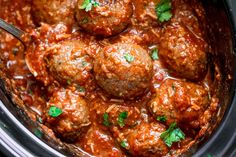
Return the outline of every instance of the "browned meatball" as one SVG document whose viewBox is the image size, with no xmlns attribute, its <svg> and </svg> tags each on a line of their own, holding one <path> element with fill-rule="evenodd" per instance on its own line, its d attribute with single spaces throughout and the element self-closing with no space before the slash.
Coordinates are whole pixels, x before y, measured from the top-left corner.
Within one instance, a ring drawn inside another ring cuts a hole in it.
<svg viewBox="0 0 236 157">
<path fill-rule="evenodd" d="M 129 23 L 130 22 L 130 18 L 132 14 L 132 5 L 131 0 L 121 0 L 117 1 L 111 0 L 100 0 L 96 2 L 100 5 L 99 6 L 93 7 L 91 11 L 87 11 L 87 12 L 83 9 L 81 9 L 82 3 L 83 5 L 84 0 L 78 0 L 78 8 L 76 16 L 79 26 L 80 26 L 88 32 L 95 35 L 108 36 L 114 35 L 119 33 L 125 29 Z"/>
<path fill-rule="evenodd" d="M 161 133 L 165 132 L 165 126 L 158 123 L 148 123 L 144 122 L 132 129 L 129 129 L 125 131 L 123 131 L 119 133 L 117 138 L 121 145 L 125 149 L 134 156 L 149 157 L 161 157 L 167 154 L 168 152 L 168 148 L 164 142 L 160 137 Z"/>
<path fill-rule="evenodd" d="M 52 50 L 48 52 L 47 61 L 48 67 L 50 72 L 55 78 L 61 82 L 66 82 L 68 83 L 73 82 L 81 84 L 81 83 L 86 82 L 87 79 L 90 75 L 90 70 L 92 69 L 91 60 L 89 56 L 87 54 L 85 50 L 86 49 L 86 45 L 81 41 L 77 40 L 74 40 L 70 41 L 65 41 L 58 44 L 56 44 L 52 46 Z"/>
<path fill-rule="evenodd" d="M 74 9 L 76 1 L 77 0 L 33 0 L 32 3 L 32 12 L 35 22 L 38 24 L 42 22 L 44 22 L 50 24 L 56 24 L 60 22 L 62 22 L 68 25 L 72 25 L 74 22 Z"/>
<path fill-rule="evenodd" d="M 134 44 L 125 44 L 120 43 L 108 46 L 101 50 L 96 57 L 94 65 L 95 78 L 96 78 L 98 84 L 106 91 L 112 95 L 117 97 L 131 99 L 144 93 L 148 89 L 150 85 L 153 72 L 153 67 L 151 58 L 145 50 L 139 46 Z"/>
<path fill-rule="evenodd" d="M 45 119 L 46 125 L 50 127 L 54 131 L 57 136 L 68 142 L 70 142 L 74 141 L 80 137 L 83 132 L 85 132 L 90 124 L 88 108 L 87 109 L 87 104 L 83 98 L 79 96 L 80 95 L 76 92 L 72 91 L 68 89 L 60 89 L 59 91 L 55 91 L 47 104 L 46 112 L 45 115 Z M 50 113 L 53 107 L 55 107 L 61 110 L 63 114 L 57 115 L 53 115 Z"/>
<path fill-rule="evenodd" d="M 161 85 L 159 89 L 156 90 L 156 94 L 154 98 L 149 102 L 148 106 L 155 117 L 162 116 L 166 116 L 167 120 L 167 124 L 174 122 L 185 124 L 194 128 L 200 127 L 199 126 L 200 119 L 199 119 L 204 112 L 207 108 L 210 102 L 208 92 L 206 89 L 199 85 L 191 83 L 178 80 L 174 80 L 168 79 Z"/>
<path fill-rule="evenodd" d="M 109 133 L 105 132 L 99 128 L 100 127 L 94 125 L 94 126 L 91 127 L 85 135 L 83 139 L 80 144 L 84 150 L 88 152 L 97 157 L 123 157 L 124 155 L 123 153 L 116 144 L 115 141 Z"/>
<path fill-rule="evenodd" d="M 185 78 L 191 80 L 196 80 L 203 79 L 205 74 L 206 74 L 207 68 L 207 61 L 206 48 L 205 50 L 206 45 L 205 41 L 200 37 L 195 34 L 189 29 L 179 24 L 174 24 L 166 27 L 160 41 L 159 53 L 160 57 L 170 70 L 173 70 L 177 76 Z"/>
</svg>

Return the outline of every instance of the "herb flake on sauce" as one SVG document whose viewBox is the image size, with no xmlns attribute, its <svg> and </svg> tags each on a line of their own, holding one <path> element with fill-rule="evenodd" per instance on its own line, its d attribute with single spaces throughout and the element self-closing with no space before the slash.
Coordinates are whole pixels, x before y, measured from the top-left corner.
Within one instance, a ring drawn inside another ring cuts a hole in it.
<svg viewBox="0 0 236 157">
<path fill-rule="evenodd" d="M 55 117 L 54 118 L 59 116 L 63 113 L 62 109 L 59 108 L 54 106 L 51 106 L 48 113 L 51 117 Z"/>
<path fill-rule="evenodd" d="M 87 12 L 92 10 L 92 7 L 96 7 L 99 6 L 99 3 L 93 0 L 84 0 L 83 4 L 79 7 L 79 9 L 83 9 Z"/>
<path fill-rule="evenodd" d="M 156 119 L 161 122 L 166 122 L 167 119 L 166 116 L 158 116 Z"/>
<path fill-rule="evenodd" d="M 172 123 L 166 131 L 161 134 L 161 136 L 160 136 L 163 141 L 164 139 L 165 144 L 169 147 L 171 147 L 174 142 L 180 142 L 180 141 L 185 139 L 185 135 L 181 130 L 180 128 L 177 128 L 177 124 L 176 123 Z"/>
<path fill-rule="evenodd" d="M 172 16 L 171 7 L 172 7 L 171 4 L 171 0 L 161 0 L 157 5 L 155 9 L 157 16 L 159 21 L 162 22 L 169 21 L 173 15 Z"/>
<path fill-rule="evenodd" d="M 103 116 L 103 124 L 108 127 L 109 126 L 110 126 L 109 116 L 108 113 L 104 113 Z"/>
<path fill-rule="evenodd" d="M 159 58 L 158 53 L 158 49 L 154 48 L 156 49 L 152 50 L 152 56 L 151 56 L 153 60 L 158 60 Z"/>
<path fill-rule="evenodd" d="M 124 57 L 128 63 L 130 63 L 134 61 L 134 56 L 132 56 L 132 55 L 128 53 L 124 55 Z"/>
<path fill-rule="evenodd" d="M 126 110 L 125 112 L 121 112 L 119 115 L 118 119 L 118 123 L 120 127 L 124 127 L 125 125 L 125 124 L 124 120 L 127 119 L 128 115 L 128 113 Z"/>
</svg>

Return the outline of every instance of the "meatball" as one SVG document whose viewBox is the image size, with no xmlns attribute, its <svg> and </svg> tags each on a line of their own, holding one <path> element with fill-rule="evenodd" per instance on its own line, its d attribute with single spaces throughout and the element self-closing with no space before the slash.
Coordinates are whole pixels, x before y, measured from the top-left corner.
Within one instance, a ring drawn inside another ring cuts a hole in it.
<svg viewBox="0 0 236 157">
<path fill-rule="evenodd" d="M 76 15 L 77 20 L 79 25 L 80 26 L 88 32 L 94 35 L 105 36 L 109 36 L 117 34 L 124 30 L 130 22 L 130 18 L 132 14 L 133 10 L 131 0 L 121 0 L 117 1 L 111 0 L 99 0 L 98 2 L 99 6 L 93 7 L 91 11 L 86 11 L 83 9 L 81 9 L 82 3 L 83 5 L 84 0 L 78 0 L 78 8 Z"/>
<path fill-rule="evenodd" d="M 79 95 L 76 91 L 72 91 L 68 89 L 60 89 L 59 91 L 55 91 L 47 104 L 47 106 L 45 116 L 45 124 L 51 128 L 55 133 L 56 135 L 62 139 L 67 142 L 72 142 L 79 138 L 83 133 L 87 131 L 88 127 L 91 123 L 89 119 L 89 113 L 86 101 L 81 97 Z M 61 110 L 62 114 L 55 116 L 56 115 L 51 115 L 50 112 L 54 107 Z"/>
<path fill-rule="evenodd" d="M 55 78 L 61 82 L 65 82 L 69 83 L 73 82 L 78 83 L 80 84 L 85 82 L 90 75 L 90 70 L 92 69 L 91 60 L 89 56 L 87 54 L 85 48 L 86 50 L 86 45 L 81 41 L 77 40 L 73 40 L 71 41 L 65 41 L 54 45 L 52 50 L 48 52 L 47 59 L 47 65 L 50 72 Z"/>
<path fill-rule="evenodd" d="M 112 137 L 108 132 L 105 132 L 98 127 L 94 125 L 88 130 L 80 144 L 83 149 L 88 152 L 97 157 L 123 157 L 124 155 L 122 151 L 117 146 L 114 139 Z"/>
<path fill-rule="evenodd" d="M 94 62 L 94 67 L 95 77 L 97 81 L 98 85 L 99 85 L 107 92 L 116 97 L 131 99 L 144 93 L 150 86 L 151 81 L 153 72 L 153 67 L 151 58 L 145 50 L 139 46 L 134 44 L 125 44 L 119 43 L 109 46 L 108 46 L 103 49 L 98 53 Z"/>
<path fill-rule="evenodd" d="M 207 56 L 205 50 L 206 52 L 206 42 L 200 37 L 195 34 L 189 29 L 186 27 L 182 26 L 179 24 L 174 24 L 166 27 L 163 34 L 161 38 L 159 50 L 159 55 L 162 60 L 167 66 L 170 70 L 171 70 L 179 77 L 185 78 L 194 81 L 196 81 L 200 79 L 203 79 L 207 71 Z"/>
<path fill-rule="evenodd" d="M 178 80 L 174 80 L 168 79 L 156 90 L 156 94 L 150 102 L 149 101 L 148 107 L 155 117 L 161 116 L 165 116 L 167 120 L 167 124 L 171 124 L 173 122 L 181 123 L 194 128 L 198 128 L 199 127 L 200 119 L 201 116 L 207 108 L 210 102 L 209 98 L 209 94 L 207 90 L 201 86 L 196 84 L 191 83 Z"/>
<path fill-rule="evenodd" d="M 33 0 L 32 3 L 32 12 L 33 18 L 37 24 L 41 24 L 39 23 L 44 22 L 50 24 L 56 24 L 60 22 L 62 22 L 68 25 L 72 25 L 74 22 L 74 16 L 75 10 L 74 8 L 76 0 Z"/>
<path fill-rule="evenodd" d="M 168 148 L 164 142 L 160 137 L 161 133 L 165 132 L 165 126 L 161 124 L 157 123 L 148 123 L 144 122 L 132 129 L 129 129 L 125 131 L 120 132 L 117 137 L 118 141 L 120 142 L 122 147 L 123 147 L 131 154 L 135 156 L 150 157 L 161 157 L 167 154 L 168 152 Z"/>
</svg>

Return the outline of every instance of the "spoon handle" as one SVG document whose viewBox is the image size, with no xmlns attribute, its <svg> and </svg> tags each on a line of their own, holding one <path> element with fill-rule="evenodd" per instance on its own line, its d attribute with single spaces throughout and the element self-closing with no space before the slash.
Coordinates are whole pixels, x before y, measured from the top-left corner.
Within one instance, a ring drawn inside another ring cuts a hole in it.
<svg viewBox="0 0 236 157">
<path fill-rule="evenodd" d="M 19 40 L 24 44 L 25 44 L 22 38 L 23 34 L 25 34 L 25 32 L 8 23 L 4 21 L 4 20 L 0 18 L 0 28 L 11 34 Z"/>
</svg>

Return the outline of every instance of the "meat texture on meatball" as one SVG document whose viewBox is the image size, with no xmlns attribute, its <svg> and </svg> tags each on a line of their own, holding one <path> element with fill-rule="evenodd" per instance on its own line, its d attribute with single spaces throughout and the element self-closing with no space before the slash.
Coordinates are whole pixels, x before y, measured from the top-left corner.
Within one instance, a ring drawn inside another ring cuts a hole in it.
<svg viewBox="0 0 236 157">
<path fill-rule="evenodd" d="M 152 61 L 146 50 L 139 46 L 134 44 L 128 44 L 118 43 L 113 45 L 105 47 L 98 53 L 94 62 L 94 66 L 95 78 L 100 86 L 108 93 L 114 96 L 127 99 L 131 99 L 140 95 L 144 93 L 150 86 L 151 81 L 153 72 L 153 68 Z"/>
<path fill-rule="evenodd" d="M 198 128 L 200 123 L 200 118 L 201 116 L 207 108 L 210 102 L 208 90 L 201 86 L 193 83 L 181 81 L 179 80 L 175 80 L 167 79 L 156 91 L 156 93 L 152 100 L 149 102 L 148 106 L 151 112 L 156 117 L 161 116 L 165 116 L 167 120 L 165 123 L 170 124 L 174 122 L 188 126 L 192 128 Z"/>
<path fill-rule="evenodd" d="M 32 12 L 33 18 L 37 24 L 40 24 L 42 22 L 50 24 L 56 24 L 62 22 L 67 25 L 71 25 L 74 23 L 75 17 L 74 19 L 75 9 L 75 4 L 77 0 L 33 0 L 32 3 Z"/>
<path fill-rule="evenodd" d="M 117 34 L 124 30 L 130 22 L 130 18 L 132 14 L 133 10 L 131 0 L 121 0 L 117 1 L 111 0 L 101 0 L 97 1 L 98 6 L 92 7 L 92 10 L 87 10 L 80 7 L 84 4 L 84 0 L 78 0 L 78 7 L 76 15 L 77 21 L 79 25 L 80 26 L 88 32 L 94 35 L 105 36 L 109 36 Z"/>
<path fill-rule="evenodd" d="M 81 97 L 79 95 L 76 91 L 70 91 L 72 90 L 62 88 L 58 91 L 55 91 L 47 104 L 47 105 L 45 113 L 45 124 L 51 128 L 55 133 L 55 134 L 63 140 L 67 142 L 72 142 L 78 139 L 81 135 L 82 134 L 87 131 L 88 127 L 91 123 L 89 119 L 89 113 L 86 101 Z M 53 111 L 53 108 L 61 111 L 61 114 L 55 113 L 59 115 L 52 115 Z"/>
<path fill-rule="evenodd" d="M 159 50 L 159 55 L 162 60 L 167 66 L 170 70 L 171 70 L 179 77 L 185 78 L 190 80 L 195 81 L 202 79 L 203 79 L 207 71 L 207 56 L 205 50 L 206 52 L 206 43 L 203 38 L 200 37 L 195 34 L 187 27 L 185 27 L 180 24 L 173 24 L 166 27 L 161 38 Z"/>
<path fill-rule="evenodd" d="M 120 131 L 117 135 L 117 141 L 121 143 L 121 146 L 134 156 L 149 157 L 161 157 L 167 154 L 169 150 L 165 143 L 164 142 L 160 137 L 160 136 L 166 129 L 164 125 L 157 123 L 150 123 L 142 122 L 141 124 L 136 126 L 135 128 L 129 129 L 125 131 Z M 116 135 L 116 133 L 113 134 Z"/>
<path fill-rule="evenodd" d="M 47 59 L 47 65 L 50 72 L 56 79 L 63 83 L 68 82 L 66 83 L 74 82 L 79 84 L 83 84 L 88 78 L 90 75 L 90 71 L 92 68 L 92 64 L 91 58 L 87 55 L 86 50 L 86 46 L 82 41 L 78 40 L 74 40 L 70 41 L 64 41 L 58 44 L 53 45 L 52 47 L 53 49 L 48 52 Z"/>
</svg>

